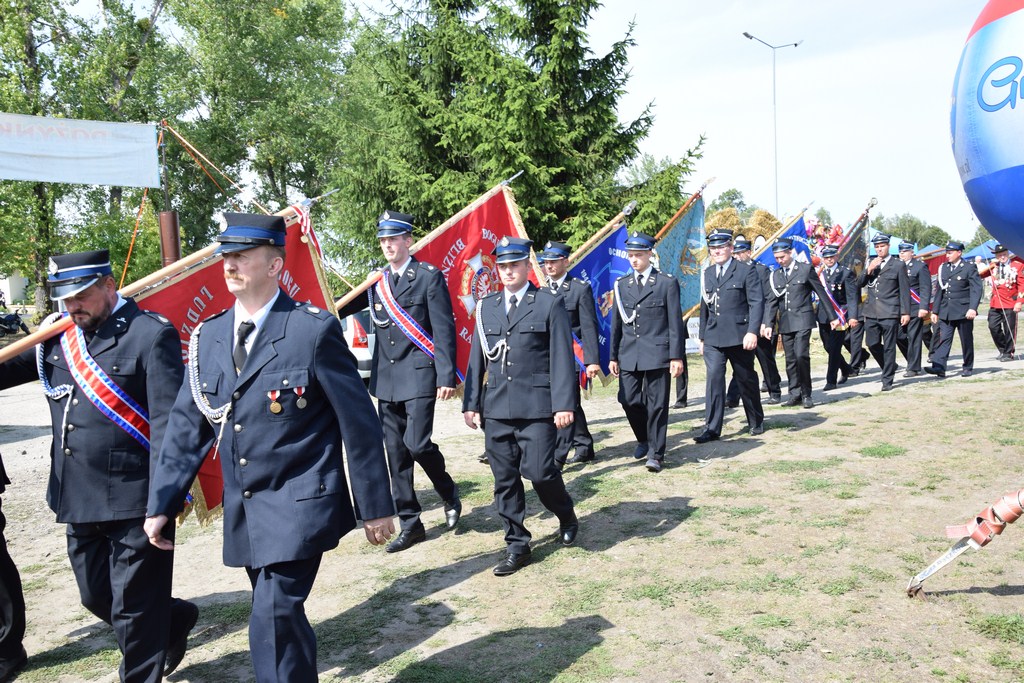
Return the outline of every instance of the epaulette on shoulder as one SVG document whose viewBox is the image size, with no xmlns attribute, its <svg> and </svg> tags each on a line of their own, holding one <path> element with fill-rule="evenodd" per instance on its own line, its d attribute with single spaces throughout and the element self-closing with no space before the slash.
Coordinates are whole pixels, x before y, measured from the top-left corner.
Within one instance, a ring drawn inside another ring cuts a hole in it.
<svg viewBox="0 0 1024 683">
<path fill-rule="evenodd" d="M 227 313 L 232 310 L 230 307 L 222 310 L 204 319 L 204 321 L 208 321 L 219 317 Z"/>
<path fill-rule="evenodd" d="M 143 309 L 140 309 L 140 312 L 148 317 L 153 319 L 163 324 L 171 324 L 169 319 L 157 312 L 147 310 Z"/>
<path fill-rule="evenodd" d="M 659 271 L 660 274 L 668 278 L 672 279 L 676 279 L 674 275 L 670 273 L 663 271 Z"/>
<path fill-rule="evenodd" d="M 323 319 L 330 317 L 330 313 L 321 308 L 311 304 L 310 302 L 294 302 L 297 309 L 302 311 L 319 319 Z"/>
<path fill-rule="evenodd" d="M 623 275 L 618 278 L 617 281 L 623 281 L 627 280 L 632 277 L 632 273 L 631 272 Z"/>
<path fill-rule="evenodd" d="M 434 271 L 438 270 L 437 267 L 429 263 L 423 262 L 421 262 L 423 268 L 429 271 Z"/>
</svg>

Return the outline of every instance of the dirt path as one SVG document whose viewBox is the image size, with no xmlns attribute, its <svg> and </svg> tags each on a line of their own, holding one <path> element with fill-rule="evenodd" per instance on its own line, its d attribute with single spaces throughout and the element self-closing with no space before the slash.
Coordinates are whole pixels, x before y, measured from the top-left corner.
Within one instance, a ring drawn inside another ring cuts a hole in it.
<svg viewBox="0 0 1024 683">
<path fill-rule="evenodd" d="M 908 579 L 950 546 L 943 527 L 965 522 L 1000 495 L 1024 486 L 1020 464 L 1023 361 L 997 364 L 982 320 L 976 324 L 978 366 L 974 378 L 897 380 L 897 390 L 881 395 L 877 369 L 828 394 L 815 392 L 816 409 L 768 407 L 764 437 L 747 437 L 741 409 L 729 412 L 723 440 L 698 447 L 690 440 L 702 423 L 703 367 L 699 357 L 691 356 L 691 408 L 672 411 L 666 470 L 655 476 L 631 459 L 633 441 L 610 384 L 585 405 L 600 450 L 596 462 L 567 469 L 566 479 L 583 526 L 578 546 L 561 549 L 552 540 L 557 524 L 530 493 L 528 525 L 534 534 L 535 564 L 507 579 L 489 573 L 504 543 L 491 503 L 490 470 L 477 462 L 483 437 L 464 428 L 457 403 L 441 406 L 435 431 L 468 505 L 456 533 L 444 532 L 440 502 L 418 474 L 429 540 L 395 557 L 369 545 L 355 532 L 326 557 L 308 610 L 318 632 L 322 681 L 527 681 L 867 680 L 1006 681 L 1024 679 L 1024 537 L 1015 526 L 980 552 L 972 551 L 927 582 L 928 600 L 909 600 L 903 592 Z M 14 484 L 2 498 L 11 552 L 23 573 L 29 612 L 27 681 L 115 680 L 118 654 L 109 630 L 81 608 L 65 554 L 63 531 L 43 502 L 47 471 L 48 416 L 37 384 L 0 393 L 0 446 Z M 246 632 L 249 587 L 241 570 L 222 567 L 219 524 L 201 530 L 191 520 L 179 532 L 174 593 L 200 603 L 201 615 L 184 662 L 171 681 L 251 681 Z M 815 388 L 823 385 L 824 356 L 815 340 Z"/>
</svg>

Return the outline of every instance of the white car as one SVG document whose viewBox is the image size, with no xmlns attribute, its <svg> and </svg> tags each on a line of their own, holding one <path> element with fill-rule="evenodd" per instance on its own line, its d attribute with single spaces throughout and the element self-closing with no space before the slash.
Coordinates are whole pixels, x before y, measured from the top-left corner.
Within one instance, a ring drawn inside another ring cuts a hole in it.
<svg viewBox="0 0 1024 683">
<path fill-rule="evenodd" d="M 369 312 L 365 310 L 341 319 L 344 335 L 347 343 L 357 362 L 358 371 L 365 384 L 369 384 L 372 367 L 372 357 L 375 345 L 375 336 L 374 327 L 369 317 Z"/>
</svg>

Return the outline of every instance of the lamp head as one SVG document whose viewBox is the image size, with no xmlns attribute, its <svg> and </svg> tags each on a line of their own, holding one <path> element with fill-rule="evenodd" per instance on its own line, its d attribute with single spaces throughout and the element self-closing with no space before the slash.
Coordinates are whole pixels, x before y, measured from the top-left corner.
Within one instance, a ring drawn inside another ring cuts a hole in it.
<svg viewBox="0 0 1024 683">
<path fill-rule="evenodd" d="M 742 35 L 748 39 L 752 39 L 754 38 L 751 34 L 747 32 L 743 32 L 743 34 Z"/>
</svg>

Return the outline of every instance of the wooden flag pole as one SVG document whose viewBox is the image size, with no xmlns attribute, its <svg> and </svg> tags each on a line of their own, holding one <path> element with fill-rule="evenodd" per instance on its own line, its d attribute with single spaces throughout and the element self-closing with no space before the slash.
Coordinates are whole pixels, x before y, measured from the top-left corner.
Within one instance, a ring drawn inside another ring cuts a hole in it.
<svg viewBox="0 0 1024 683">
<path fill-rule="evenodd" d="M 218 244 L 214 243 L 124 287 L 118 292 L 125 297 L 129 297 L 166 280 L 171 279 L 195 265 L 214 255 Z M 52 337 L 62 333 L 73 324 L 70 317 L 65 316 L 18 341 L 0 350 L 0 363 L 8 360 L 28 349 Z M 290 206 L 274 214 L 285 218 L 287 228 L 298 222 L 299 216 L 293 208 Z"/>
<path fill-rule="evenodd" d="M 636 201 L 631 201 L 615 216 L 574 252 L 567 258 L 570 265 L 584 255 L 591 249 L 612 230 L 620 226 L 625 219 L 635 210 L 636 205 Z"/>
<path fill-rule="evenodd" d="M 716 178 L 712 177 L 705 182 L 666 223 L 654 238 L 660 240 L 689 209 L 696 200 L 701 197 L 704 190 Z"/>
</svg>

